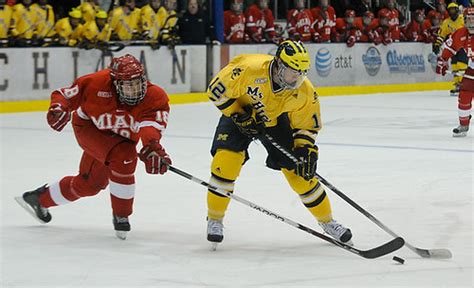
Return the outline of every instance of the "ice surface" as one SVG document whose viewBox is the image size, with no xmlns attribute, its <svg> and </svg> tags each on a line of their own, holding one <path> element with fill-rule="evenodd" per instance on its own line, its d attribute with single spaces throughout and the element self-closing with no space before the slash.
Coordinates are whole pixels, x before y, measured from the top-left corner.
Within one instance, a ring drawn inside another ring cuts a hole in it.
<svg viewBox="0 0 474 288">
<path fill-rule="evenodd" d="M 473 131 L 465 138 L 452 138 L 451 131 L 457 124 L 457 99 L 447 96 L 446 92 L 413 93 L 321 98 L 324 127 L 318 139 L 320 150 L 319 172 L 342 191 L 413 245 L 423 248 L 449 248 L 455 257 L 449 260 L 424 260 L 406 248 L 376 260 L 363 259 L 285 224 L 281 223 L 236 202 L 231 203 L 225 222 L 225 239 L 216 252 L 211 252 L 205 236 L 206 222 L 206 189 L 172 173 L 162 176 L 147 175 L 142 164 L 138 166 L 135 211 L 131 218 L 132 230 L 126 242 L 116 239 L 113 232 L 108 192 L 61 207 L 51 209 L 53 221 L 42 226 L 13 201 L 13 197 L 66 175 L 74 175 L 77 171 L 81 153 L 69 126 L 59 134 L 48 128 L 44 113 L 0 114 L 1 134 L 1 264 L 0 287 L 9 287 L 257 287 L 386 287 L 397 286 L 420 287 L 473 287 Z M 211 104 L 173 105 L 169 126 L 163 142 L 177 167 L 206 180 L 209 176 L 211 138 L 220 113 Z M 279 172 L 264 167 L 265 154 L 262 145 L 255 143 L 250 148 L 251 158 L 244 168 L 235 189 L 238 195 L 320 231 L 319 227 Z M 389 240 L 390 236 L 329 191 L 335 218 L 352 229 L 356 246 L 366 250 Z M 391 259 L 394 254 L 405 259 L 405 265 L 397 264 Z"/>
</svg>

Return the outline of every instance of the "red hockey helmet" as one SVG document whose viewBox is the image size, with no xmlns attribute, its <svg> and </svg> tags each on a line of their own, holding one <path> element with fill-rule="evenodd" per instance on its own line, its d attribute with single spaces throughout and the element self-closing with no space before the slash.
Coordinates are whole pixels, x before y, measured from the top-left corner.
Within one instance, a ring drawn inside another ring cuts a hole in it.
<svg viewBox="0 0 474 288">
<path fill-rule="evenodd" d="M 388 9 L 384 8 L 380 10 L 379 9 L 378 15 L 379 21 L 379 25 L 382 26 L 387 26 L 388 24 L 391 12 Z"/>
<path fill-rule="evenodd" d="M 131 105 L 136 105 L 144 99 L 147 89 L 147 82 L 143 65 L 133 56 L 129 54 L 119 57 L 114 57 L 109 66 L 110 74 L 119 97 L 119 101 L 124 104 Z"/>
<path fill-rule="evenodd" d="M 442 17 L 440 13 L 435 10 L 431 10 L 430 12 L 429 10 L 427 17 L 431 22 L 432 25 L 434 26 L 438 26 L 440 23 L 442 19 Z"/>
<path fill-rule="evenodd" d="M 353 23 L 356 16 L 355 12 L 356 11 L 348 9 L 350 10 L 346 10 L 344 15 L 346 23 L 351 24 Z"/>
<path fill-rule="evenodd" d="M 363 16 L 363 22 L 365 26 L 366 26 L 370 25 L 373 21 L 373 20 L 375 17 L 374 13 L 373 13 L 370 11 L 366 11 Z"/>
<path fill-rule="evenodd" d="M 416 22 L 421 23 L 424 21 L 425 17 L 424 10 L 419 9 L 414 12 L 414 17 L 412 18 L 414 18 Z"/>
<path fill-rule="evenodd" d="M 465 27 L 467 28 L 470 34 L 474 34 L 474 7 L 467 7 L 466 9 L 465 7 L 464 13 L 463 11 L 464 17 Z"/>
</svg>

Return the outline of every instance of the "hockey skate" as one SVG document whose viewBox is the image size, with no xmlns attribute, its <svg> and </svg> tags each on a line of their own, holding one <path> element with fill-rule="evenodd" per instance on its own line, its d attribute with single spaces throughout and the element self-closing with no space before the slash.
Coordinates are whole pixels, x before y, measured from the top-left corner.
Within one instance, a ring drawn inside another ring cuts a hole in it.
<svg viewBox="0 0 474 288">
<path fill-rule="evenodd" d="M 218 220 L 208 219 L 207 232 L 207 240 L 212 243 L 211 244 L 211 250 L 215 251 L 217 249 L 217 245 L 222 242 L 224 236 L 223 235 L 223 225 L 222 220 Z"/>
<path fill-rule="evenodd" d="M 41 223 L 45 224 L 51 221 L 52 217 L 47 208 L 42 207 L 39 202 L 39 198 L 42 193 L 47 189 L 45 185 L 33 191 L 26 192 L 20 197 L 16 197 L 14 198 L 20 206 L 21 206 L 30 214 Z"/>
<path fill-rule="evenodd" d="M 320 222 L 319 223 L 319 224 L 327 234 L 328 234 L 335 239 L 343 243 L 345 243 L 349 245 L 352 245 L 351 238 L 352 238 L 352 234 L 350 229 L 346 228 L 334 220 L 330 220 L 332 221 L 326 223 Z"/>
<path fill-rule="evenodd" d="M 127 234 L 131 229 L 130 223 L 129 222 L 128 217 L 122 217 L 114 215 L 113 216 L 113 223 L 116 234 L 116 237 L 122 240 L 125 240 L 127 236 Z"/>
<path fill-rule="evenodd" d="M 450 90 L 450 96 L 454 97 L 458 97 L 458 96 L 460 92 L 460 84 L 455 84 L 453 88 L 453 89 Z"/>
<path fill-rule="evenodd" d="M 467 136 L 467 133 L 469 129 L 469 126 L 467 125 L 459 125 L 459 126 L 453 129 L 453 137 L 463 137 Z"/>
</svg>

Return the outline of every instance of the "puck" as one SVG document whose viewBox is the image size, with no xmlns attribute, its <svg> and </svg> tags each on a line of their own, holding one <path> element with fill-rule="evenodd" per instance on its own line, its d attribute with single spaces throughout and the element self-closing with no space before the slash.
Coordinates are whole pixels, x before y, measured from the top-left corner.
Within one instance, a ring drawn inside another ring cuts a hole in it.
<svg viewBox="0 0 474 288">
<path fill-rule="evenodd" d="M 395 256 L 394 255 L 392 259 L 397 262 L 401 264 L 404 264 L 405 260 L 399 257 Z"/>
</svg>

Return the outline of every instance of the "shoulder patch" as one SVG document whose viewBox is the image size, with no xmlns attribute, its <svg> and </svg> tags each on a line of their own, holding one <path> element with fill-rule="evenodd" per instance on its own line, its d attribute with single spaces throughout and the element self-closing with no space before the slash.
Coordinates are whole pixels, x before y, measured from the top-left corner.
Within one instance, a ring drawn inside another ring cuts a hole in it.
<svg viewBox="0 0 474 288">
<path fill-rule="evenodd" d="M 241 74 L 243 70 L 244 69 L 242 69 L 238 67 L 237 67 L 232 70 L 232 74 L 231 79 L 234 80 L 241 75 Z"/>
</svg>

